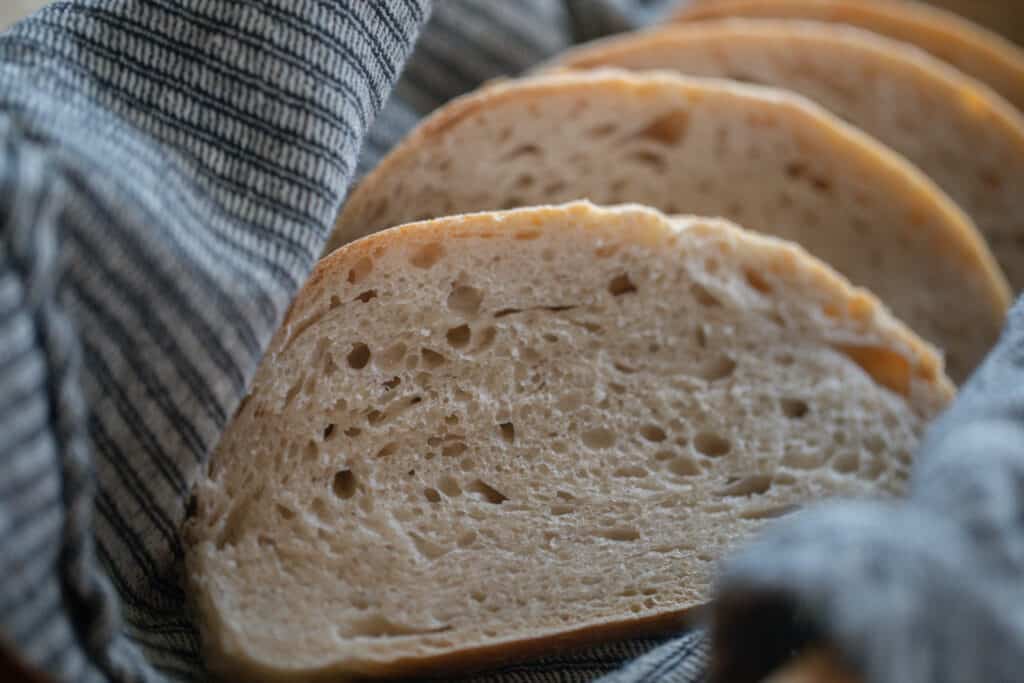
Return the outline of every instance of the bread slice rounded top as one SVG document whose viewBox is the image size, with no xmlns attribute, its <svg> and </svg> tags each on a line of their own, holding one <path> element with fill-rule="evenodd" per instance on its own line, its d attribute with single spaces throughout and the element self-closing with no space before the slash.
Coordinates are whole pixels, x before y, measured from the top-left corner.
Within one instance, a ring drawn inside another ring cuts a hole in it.
<svg viewBox="0 0 1024 683">
<path fill-rule="evenodd" d="M 726 78 L 783 88 L 803 94 L 895 150 L 920 168 L 968 213 L 990 245 L 1015 292 L 1024 289 L 1024 115 L 982 83 L 912 46 L 846 25 L 802 20 L 770 19 L 727 19 L 671 26 L 605 39 L 569 51 L 554 60 L 557 67 L 574 69 L 618 67 L 636 70 L 671 69 L 690 75 Z"/>
<path fill-rule="evenodd" d="M 949 63 L 965 73 L 987 84 L 1019 109 L 1024 109 L 1024 51 L 1012 42 L 949 11 L 917 2 L 901 1 L 877 2 L 873 0 L 714 0 L 685 7 L 675 17 L 675 21 L 697 21 L 727 17 L 800 18 L 854 25 L 918 47 Z"/>
<path fill-rule="evenodd" d="M 971 221 L 935 184 L 900 156 L 803 97 L 775 89 L 668 73 L 595 70 L 507 81 L 459 99 L 427 118 L 360 183 L 343 209 L 331 243 L 336 245 L 386 227 L 428 217 L 583 199 L 602 204 L 637 202 L 671 213 L 721 216 L 756 230 L 796 241 L 861 286 L 868 287 L 917 332 L 943 349 L 951 377 L 960 382 L 997 340 L 1011 296 L 1005 279 Z"/>
<path fill-rule="evenodd" d="M 577 203 L 433 220 L 388 230 L 345 246 L 324 259 L 296 300 L 196 489 L 196 506 L 186 530 L 188 577 L 211 669 L 241 679 L 337 679 L 347 675 L 395 675 L 478 665 L 629 631 L 674 624 L 707 598 L 710 567 L 727 549 L 771 518 L 828 495 L 875 496 L 902 492 L 920 432 L 954 393 L 937 355 L 875 300 L 793 244 L 747 232 L 721 220 L 669 217 L 636 205 L 607 209 Z"/>
</svg>

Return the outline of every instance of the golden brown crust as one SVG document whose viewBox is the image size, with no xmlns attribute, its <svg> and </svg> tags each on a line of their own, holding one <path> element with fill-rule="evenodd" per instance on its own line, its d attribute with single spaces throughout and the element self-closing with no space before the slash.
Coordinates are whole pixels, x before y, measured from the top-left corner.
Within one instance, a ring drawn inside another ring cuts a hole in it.
<svg viewBox="0 0 1024 683">
<path fill-rule="evenodd" d="M 865 2 L 861 0 L 714 0 L 686 7 L 673 17 L 672 21 L 695 21 L 732 16 L 789 18 L 808 18 L 856 25 L 916 45 L 988 84 L 1017 107 L 1024 109 L 1024 51 L 1004 38 L 948 11 L 915 2 Z"/>
</svg>

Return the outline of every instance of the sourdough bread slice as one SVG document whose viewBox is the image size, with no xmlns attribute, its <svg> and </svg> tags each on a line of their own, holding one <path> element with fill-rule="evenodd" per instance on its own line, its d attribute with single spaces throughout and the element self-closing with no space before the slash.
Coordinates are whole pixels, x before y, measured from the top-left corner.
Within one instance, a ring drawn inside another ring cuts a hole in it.
<svg viewBox="0 0 1024 683">
<path fill-rule="evenodd" d="M 753 229 L 796 241 L 861 286 L 871 288 L 907 325 L 945 351 L 951 377 L 962 380 L 997 340 L 1010 296 L 1005 280 L 970 220 L 929 179 L 899 156 L 802 97 L 774 89 L 676 75 L 592 71 L 510 81 L 457 100 L 430 116 L 356 188 L 339 219 L 333 244 L 414 220 L 467 212 L 586 199 L 602 204 L 637 202 L 668 212 L 725 217 Z"/>
<path fill-rule="evenodd" d="M 1024 289 L 1024 115 L 984 85 L 935 58 L 904 43 L 841 24 L 795 20 L 753 20 L 737 19 L 686 24 L 603 40 L 568 52 L 555 63 L 570 68 L 622 67 L 637 70 L 670 69 L 697 76 L 729 78 L 787 89 L 805 95 L 903 155 L 928 175 L 970 215 L 988 242 L 1015 292 Z"/>
<path fill-rule="evenodd" d="M 826 495 L 877 496 L 901 492 L 921 429 L 953 395 L 937 355 L 875 301 L 795 245 L 746 232 L 720 220 L 676 219 L 639 207 L 604 209 L 577 204 L 439 219 L 385 231 L 339 249 L 321 262 L 294 304 L 196 490 L 196 506 L 186 530 L 188 575 L 210 666 L 232 679 L 337 680 L 349 675 L 395 675 L 476 666 L 574 642 L 674 626 L 707 597 L 711 563 L 768 519 Z"/>
<path fill-rule="evenodd" d="M 1020 109 L 1024 109 L 1024 50 L 1002 37 L 949 11 L 917 2 L 860 0 L 710 0 L 684 7 L 674 19 L 678 21 L 697 21 L 727 17 L 788 18 L 809 19 L 854 25 L 918 47 L 988 85 Z"/>
</svg>

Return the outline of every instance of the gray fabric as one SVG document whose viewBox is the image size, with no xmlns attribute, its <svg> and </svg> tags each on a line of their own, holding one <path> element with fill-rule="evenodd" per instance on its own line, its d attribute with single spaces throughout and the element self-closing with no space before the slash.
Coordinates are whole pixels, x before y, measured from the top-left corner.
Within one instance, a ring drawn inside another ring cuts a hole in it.
<svg viewBox="0 0 1024 683">
<path fill-rule="evenodd" d="M 899 503 L 845 503 L 817 507 L 780 522 L 728 564 L 719 584 L 719 627 L 733 642 L 722 644 L 723 657 L 741 652 L 767 628 L 791 634 L 778 642 L 783 650 L 817 636 L 833 640 L 849 661 L 869 682 L 950 683 L 965 681 L 1018 681 L 1024 656 L 1024 385 L 1024 300 L 1014 307 L 1000 344 L 962 390 L 953 407 L 931 427 L 916 456 L 910 496 Z M 782 610 L 764 610 L 768 603 L 782 603 Z M 765 623 L 765 613 L 777 613 L 774 623 Z"/>
</svg>

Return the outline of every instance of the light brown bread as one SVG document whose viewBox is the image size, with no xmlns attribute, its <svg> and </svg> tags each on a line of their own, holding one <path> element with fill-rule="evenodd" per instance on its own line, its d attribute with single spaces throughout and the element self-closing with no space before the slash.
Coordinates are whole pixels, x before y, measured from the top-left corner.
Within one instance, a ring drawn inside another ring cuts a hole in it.
<svg viewBox="0 0 1024 683">
<path fill-rule="evenodd" d="M 914 45 L 986 84 L 1020 109 L 1024 109 L 1024 51 L 1012 42 L 949 11 L 915 2 L 860 0 L 712 0 L 684 7 L 674 19 L 678 21 L 698 21 L 728 17 L 809 19 L 854 25 L 897 40 Z"/>
<path fill-rule="evenodd" d="M 951 377 L 960 382 L 996 341 L 1010 297 L 1003 277 L 969 219 L 931 181 L 897 155 L 804 98 L 771 89 L 675 75 L 593 71 L 510 81 L 452 102 L 427 119 L 359 185 L 344 208 L 332 242 L 337 245 L 376 230 L 422 218 L 587 198 L 602 205 L 636 201 L 672 213 L 721 216 L 753 229 L 796 241 L 859 285 L 868 287 L 913 329 L 945 351 Z"/>
<path fill-rule="evenodd" d="M 1024 13 L 1019 0 L 927 0 L 928 4 L 934 5 L 950 11 L 1003 36 L 1019 45 L 1024 43 Z"/>
<path fill-rule="evenodd" d="M 350 675 L 394 675 L 503 661 L 544 648 L 675 625 L 707 597 L 711 563 L 767 520 L 825 495 L 874 496 L 900 492 L 922 428 L 952 397 L 938 357 L 874 299 L 792 244 L 746 232 L 720 220 L 667 217 L 639 206 L 608 209 L 576 204 L 441 219 L 385 231 L 337 250 L 321 262 L 294 304 L 196 490 L 196 510 L 187 527 L 187 568 L 209 664 L 231 680 L 338 680 Z"/>
<path fill-rule="evenodd" d="M 690 75 L 730 78 L 792 90 L 810 98 L 897 151 L 926 173 L 969 214 L 988 242 L 1015 292 L 1024 289 L 1024 115 L 984 85 L 909 45 L 845 25 L 796 20 L 734 19 L 685 24 L 600 41 L 565 53 L 555 64 L 571 68 L 622 67 L 632 69 L 672 69 Z"/>
</svg>

